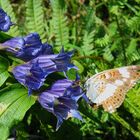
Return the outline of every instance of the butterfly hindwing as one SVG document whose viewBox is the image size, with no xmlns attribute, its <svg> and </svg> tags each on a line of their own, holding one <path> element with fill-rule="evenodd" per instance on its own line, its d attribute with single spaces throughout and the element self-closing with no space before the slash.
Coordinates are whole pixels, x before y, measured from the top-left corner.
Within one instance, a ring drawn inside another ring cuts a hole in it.
<svg viewBox="0 0 140 140">
<path fill-rule="evenodd" d="M 140 79 L 140 74 L 139 69 L 140 71 L 140 66 L 126 66 L 128 67 L 124 67 L 108 70 L 104 71 L 93 76 L 89 79 L 88 79 L 86 83 L 87 96 L 94 104 L 95 102 L 97 106 L 102 105 L 105 110 L 106 111 L 110 112 L 114 112 L 116 108 L 117 108 L 123 103 L 125 96 L 126 92 L 136 83 L 136 81 Z"/>
</svg>

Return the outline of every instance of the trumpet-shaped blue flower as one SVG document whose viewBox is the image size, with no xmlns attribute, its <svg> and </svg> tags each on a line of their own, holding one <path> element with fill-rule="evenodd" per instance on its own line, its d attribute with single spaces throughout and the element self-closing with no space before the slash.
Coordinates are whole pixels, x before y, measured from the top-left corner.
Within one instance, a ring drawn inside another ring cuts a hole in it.
<svg viewBox="0 0 140 140">
<path fill-rule="evenodd" d="M 59 80 L 54 83 L 51 88 L 52 89 L 47 90 L 40 94 L 38 100 L 42 107 L 44 108 L 55 115 L 57 118 L 57 124 L 56 129 L 58 129 L 60 127 L 64 120 L 68 119 L 70 117 L 74 117 L 79 119 L 82 120 L 82 118 L 78 111 L 77 112 L 78 106 L 77 101 L 83 94 L 82 90 L 78 84 L 77 86 L 77 81 L 73 81 L 66 79 L 62 79 L 64 80 Z"/>
<path fill-rule="evenodd" d="M 48 68 L 50 69 L 51 65 L 52 67 L 55 70 L 53 71 L 60 72 L 64 72 L 64 73 L 68 70 L 72 68 L 77 69 L 77 67 L 71 63 L 71 58 L 73 54 L 73 51 L 65 52 L 64 51 L 63 47 L 59 54 L 47 55 L 42 55 L 31 61 L 31 63 L 34 63 L 37 59 L 39 63 L 39 66 L 45 70 L 46 71 L 48 71 Z M 50 67 L 48 67 L 48 63 L 50 66 Z M 55 69 L 54 67 L 55 64 Z"/>
<path fill-rule="evenodd" d="M 9 27 L 13 25 L 13 23 L 11 21 L 11 19 L 4 10 L 0 8 L 0 31 L 8 32 L 7 31 L 11 28 Z"/>
<path fill-rule="evenodd" d="M 28 94 L 30 95 L 32 92 L 32 90 L 36 90 L 40 88 L 44 83 L 46 77 L 50 74 L 57 71 L 57 67 L 56 67 L 55 63 L 53 63 L 49 58 L 45 65 L 45 69 L 43 68 L 41 63 L 40 63 L 38 59 L 36 59 L 33 63 L 32 61 L 15 67 L 13 70 L 13 74 L 14 76 L 18 81 L 19 82 L 23 85 L 27 87 L 28 87 Z"/>
<path fill-rule="evenodd" d="M 13 69 L 13 73 L 15 78 L 22 84 L 28 87 L 28 94 L 30 95 L 32 92 L 32 90 L 36 90 L 40 88 L 41 87 L 45 80 L 46 74 L 43 70 L 43 69 L 39 67 L 38 62 L 35 63 L 31 65 L 29 63 L 18 66 Z"/>
<path fill-rule="evenodd" d="M 50 45 L 46 43 L 42 44 L 42 43 L 38 34 L 36 33 L 32 33 L 24 37 L 16 37 L 9 40 L 3 43 L 2 46 L 6 46 L 5 47 L 7 50 L 8 51 L 12 53 L 17 57 L 20 58 L 25 61 L 28 61 L 35 58 L 40 55 L 47 54 L 53 54 L 52 46 L 50 46 Z"/>
</svg>

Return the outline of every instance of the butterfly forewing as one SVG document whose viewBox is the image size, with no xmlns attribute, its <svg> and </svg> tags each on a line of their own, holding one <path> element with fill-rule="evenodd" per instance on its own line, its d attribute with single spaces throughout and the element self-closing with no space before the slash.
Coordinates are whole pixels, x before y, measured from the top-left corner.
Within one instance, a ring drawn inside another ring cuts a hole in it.
<svg viewBox="0 0 140 140">
<path fill-rule="evenodd" d="M 97 106 L 102 105 L 105 110 L 106 111 L 110 112 L 114 112 L 116 108 L 117 108 L 121 105 L 124 100 L 126 92 L 136 83 L 136 81 L 140 79 L 140 74 L 139 69 L 140 71 L 140 66 L 126 66 L 128 67 L 124 67 L 108 70 L 104 71 L 93 76 L 89 79 L 87 80 L 86 84 L 87 96 L 92 102 L 97 104 Z"/>
</svg>

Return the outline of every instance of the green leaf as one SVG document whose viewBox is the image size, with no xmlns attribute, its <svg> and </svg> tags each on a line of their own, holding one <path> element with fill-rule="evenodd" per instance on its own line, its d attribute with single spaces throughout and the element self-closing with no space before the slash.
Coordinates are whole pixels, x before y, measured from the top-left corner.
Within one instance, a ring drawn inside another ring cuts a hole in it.
<svg viewBox="0 0 140 140">
<path fill-rule="evenodd" d="M 95 42 L 96 44 L 102 47 L 105 46 L 109 45 L 110 41 L 110 36 L 106 34 L 105 35 L 105 36 L 101 38 L 98 38 Z"/>
<path fill-rule="evenodd" d="M 112 56 L 111 49 L 108 47 L 107 47 L 104 49 L 103 58 L 109 62 L 113 61 L 114 59 L 113 54 Z"/>
<path fill-rule="evenodd" d="M 35 99 L 31 96 L 28 96 L 27 91 L 26 89 L 21 86 L 17 85 L 13 85 L 13 86 L 8 87 L 0 91 L 0 124 L 0 128 L 1 140 L 5 140 L 9 135 L 9 131 L 12 126 L 17 124 L 18 122 L 22 120 L 27 110 L 35 103 Z"/>
<path fill-rule="evenodd" d="M 6 41 L 12 38 L 13 37 L 5 33 L 1 32 L 0 33 L 0 41 L 1 43 Z"/>
<path fill-rule="evenodd" d="M 76 70 L 75 69 L 71 69 L 65 73 L 67 74 L 67 75 L 69 79 L 74 80 L 76 79 Z"/>
<path fill-rule="evenodd" d="M 53 31 L 56 38 L 55 40 L 56 42 L 56 46 L 63 46 L 67 47 L 67 45 L 69 42 L 69 29 L 67 23 L 67 17 L 65 16 L 66 10 L 66 8 L 63 2 L 63 6 L 61 2 L 63 1 L 57 0 L 51 0 L 51 4 L 53 12 L 53 16 L 51 24 L 53 25 Z"/>
<path fill-rule="evenodd" d="M 124 105 L 127 109 L 127 111 L 128 109 L 131 114 L 132 112 L 132 115 L 136 118 L 140 119 L 140 93 L 139 95 L 140 91 L 140 88 L 138 84 L 137 86 L 130 90 L 127 95 L 128 98 L 125 99 Z"/>
<path fill-rule="evenodd" d="M 102 122 L 104 123 L 109 120 L 108 117 L 109 119 L 109 114 L 106 112 L 102 114 L 101 121 Z"/>
<path fill-rule="evenodd" d="M 79 61 L 73 60 L 74 65 L 78 67 L 79 70 L 78 71 L 80 74 L 84 71 L 84 67 L 83 66 Z"/>
<path fill-rule="evenodd" d="M 82 44 L 81 48 L 83 52 L 81 52 L 85 55 L 90 55 L 94 53 L 94 49 L 93 51 L 94 45 L 93 44 L 94 36 L 95 32 L 94 31 L 87 33 L 89 32 L 85 31 L 83 39 L 83 46 Z"/>
<path fill-rule="evenodd" d="M 137 39 L 133 38 L 132 38 L 126 51 L 127 51 L 128 54 L 133 54 L 131 53 L 136 51 L 137 43 Z"/>
<path fill-rule="evenodd" d="M 9 77 L 9 73 L 6 71 L 0 74 L 0 88 L 8 78 Z"/>
<path fill-rule="evenodd" d="M 39 33 L 40 37 L 41 37 L 42 41 L 46 41 L 46 35 L 44 21 L 45 17 L 44 19 L 44 14 L 43 9 L 42 0 L 36 1 L 38 0 L 27 0 L 26 3 L 26 27 L 28 31 L 28 33 L 32 32 L 36 32 Z"/>
<path fill-rule="evenodd" d="M 1 56 L 0 57 L 0 73 L 1 73 L 7 70 L 9 66 L 9 64 L 8 60 Z"/>
</svg>

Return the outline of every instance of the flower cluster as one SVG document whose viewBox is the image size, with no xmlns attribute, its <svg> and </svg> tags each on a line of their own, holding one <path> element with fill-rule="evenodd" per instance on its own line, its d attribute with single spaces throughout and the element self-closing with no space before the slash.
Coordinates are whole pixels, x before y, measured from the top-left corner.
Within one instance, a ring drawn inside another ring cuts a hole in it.
<svg viewBox="0 0 140 140">
<path fill-rule="evenodd" d="M 73 54 L 73 51 L 65 52 L 63 46 L 59 54 L 54 54 L 52 46 L 47 43 L 42 43 L 40 38 L 38 34 L 36 33 L 32 33 L 28 35 L 23 37 L 15 37 L 9 40 L 8 40 L 1 44 L 2 48 L 9 52 L 16 57 L 24 61 L 24 63 L 17 66 L 13 68 L 13 72 L 12 70 L 14 76 L 17 80 L 19 82 L 23 85 L 28 88 L 28 94 L 31 95 L 34 90 L 38 91 L 39 92 L 40 87 L 43 86 L 46 79 L 48 75 L 53 73 L 56 72 L 63 72 L 66 78 L 54 82 L 54 84 L 47 90 L 41 93 L 39 93 L 38 100 L 42 107 L 52 113 L 56 116 L 58 121 L 57 124 L 57 129 L 59 128 L 63 121 L 64 120 L 68 119 L 70 117 L 75 117 L 81 120 L 82 118 L 77 110 L 78 106 L 77 102 L 78 100 L 83 94 L 81 87 L 77 83 L 79 80 L 78 74 L 76 77 L 76 80 L 74 81 L 68 79 L 66 75 L 66 73 L 69 69 L 73 68 L 73 69 L 77 70 L 77 67 L 71 63 L 71 58 Z M 0 15 L 1 13 L 0 20 L 0 30 L 5 31 L 9 29 L 12 24 L 11 20 L 10 22 L 10 18 L 1 8 L 0 10 Z"/>
<path fill-rule="evenodd" d="M 29 95 L 31 94 L 32 90 L 36 90 L 40 88 L 44 83 L 46 77 L 50 74 L 56 72 L 64 72 L 64 73 L 68 70 L 72 68 L 77 69 L 73 64 L 71 64 L 70 60 L 72 53 L 70 52 L 66 53 L 62 48 L 62 51 L 58 54 L 54 54 L 46 55 L 48 54 L 41 55 L 31 60 L 24 64 L 17 66 L 13 69 L 13 73 L 16 79 L 22 84 L 28 87 Z"/>
</svg>

